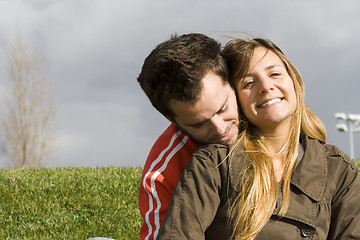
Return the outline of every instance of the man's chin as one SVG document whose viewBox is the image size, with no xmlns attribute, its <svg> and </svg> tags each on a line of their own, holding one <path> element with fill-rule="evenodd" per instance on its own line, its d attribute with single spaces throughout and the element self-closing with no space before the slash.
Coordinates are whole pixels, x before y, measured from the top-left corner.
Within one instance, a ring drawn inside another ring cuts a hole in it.
<svg viewBox="0 0 360 240">
<path fill-rule="evenodd" d="M 232 128 L 228 133 L 232 136 L 226 136 L 220 137 L 222 136 L 211 138 L 213 139 L 200 139 L 190 134 L 186 131 L 177 125 L 176 125 L 178 128 L 179 129 L 183 132 L 191 139 L 195 142 L 201 145 L 206 144 L 218 144 L 229 145 L 233 144 L 236 140 L 238 135 L 234 136 L 234 132 L 236 131 L 236 128 Z"/>
<path fill-rule="evenodd" d="M 201 145 L 208 144 L 215 144 L 230 145 L 234 143 L 236 139 L 234 136 L 233 139 L 225 141 L 223 141 L 220 139 L 212 139 L 208 141 L 204 141 L 199 139 L 197 139 L 189 135 L 188 134 L 189 138 L 190 138 L 194 141 Z"/>
<path fill-rule="evenodd" d="M 214 139 L 211 141 L 209 142 L 212 143 L 226 145 L 230 145 L 234 143 L 235 142 L 237 137 L 236 136 L 232 136 L 229 140 L 229 137 L 228 139 L 224 139 L 218 138 L 219 139 Z"/>
</svg>

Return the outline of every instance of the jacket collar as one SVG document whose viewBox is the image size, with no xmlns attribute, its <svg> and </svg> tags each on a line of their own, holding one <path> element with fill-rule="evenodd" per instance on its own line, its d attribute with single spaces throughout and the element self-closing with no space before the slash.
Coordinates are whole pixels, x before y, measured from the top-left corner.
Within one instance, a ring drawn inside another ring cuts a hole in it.
<svg viewBox="0 0 360 240">
<path fill-rule="evenodd" d="M 302 134 L 301 140 L 304 150 L 304 154 L 301 161 L 295 169 L 292 175 L 291 179 L 291 183 L 301 190 L 302 192 L 310 197 L 316 201 L 319 201 L 324 193 L 327 175 L 327 163 L 325 159 L 324 151 L 319 141 L 310 138 Z"/>
</svg>

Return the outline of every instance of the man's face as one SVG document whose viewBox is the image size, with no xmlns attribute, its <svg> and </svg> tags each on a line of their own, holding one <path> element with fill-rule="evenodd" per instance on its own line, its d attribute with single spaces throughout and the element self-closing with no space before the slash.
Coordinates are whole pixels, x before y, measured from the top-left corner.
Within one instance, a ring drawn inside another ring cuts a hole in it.
<svg viewBox="0 0 360 240">
<path fill-rule="evenodd" d="M 208 73 L 202 81 L 203 83 L 203 90 L 199 99 L 195 104 L 180 101 L 173 99 L 169 102 L 169 108 L 173 111 L 175 124 L 192 139 L 201 144 L 206 143 L 211 143 L 232 144 L 237 139 L 238 133 L 238 123 L 239 125 L 236 97 L 234 90 L 228 83 L 224 83 L 220 77 L 212 73 Z"/>
</svg>

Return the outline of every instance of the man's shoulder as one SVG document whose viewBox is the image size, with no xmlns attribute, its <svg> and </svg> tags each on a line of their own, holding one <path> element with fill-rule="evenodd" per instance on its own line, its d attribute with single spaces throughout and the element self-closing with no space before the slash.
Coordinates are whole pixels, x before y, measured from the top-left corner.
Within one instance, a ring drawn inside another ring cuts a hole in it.
<svg viewBox="0 0 360 240">
<path fill-rule="evenodd" d="M 189 147 L 193 148 L 195 147 L 194 151 L 199 145 L 188 137 L 187 135 L 180 130 L 174 125 L 170 124 L 167 128 L 158 138 L 154 144 L 153 147 L 158 148 L 165 148 L 170 146 L 171 145 L 179 144 L 181 142 L 184 147 Z"/>
<path fill-rule="evenodd" d="M 170 139 L 175 135 L 185 135 L 182 131 L 177 128 L 174 124 L 170 124 L 163 132 L 158 138 L 158 140 L 161 139 Z"/>
<path fill-rule="evenodd" d="M 193 141 L 185 134 L 175 126 L 172 123 L 158 138 L 155 142 L 150 151 L 145 165 L 153 164 L 153 162 L 168 161 L 171 159 L 176 159 L 180 162 L 187 162 L 190 158 L 191 155 L 195 152 L 199 145 Z"/>
</svg>

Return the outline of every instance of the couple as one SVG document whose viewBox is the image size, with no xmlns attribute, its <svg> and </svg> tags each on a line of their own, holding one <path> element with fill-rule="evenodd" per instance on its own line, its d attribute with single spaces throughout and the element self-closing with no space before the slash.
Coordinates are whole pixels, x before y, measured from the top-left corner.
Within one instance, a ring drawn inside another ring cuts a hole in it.
<svg viewBox="0 0 360 240">
<path fill-rule="evenodd" d="M 140 235 L 141 239 L 299 239 L 360 239 L 360 182 L 357 168 L 351 159 L 334 146 L 326 144 L 326 132 L 324 126 L 304 102 L 304 85 L 298 71 L 275 44 L 265 39 L 235 39 L 228 42 L 223 50 L 216 41 L 201 34 L 189 34 L 175 37 L 158 45 L 145 60 L 138 81 L 154 107 L 172 123 L 155 143 L 145 164 L 139 194 L 139 206 L 143 219 Z"/>
</svg>

